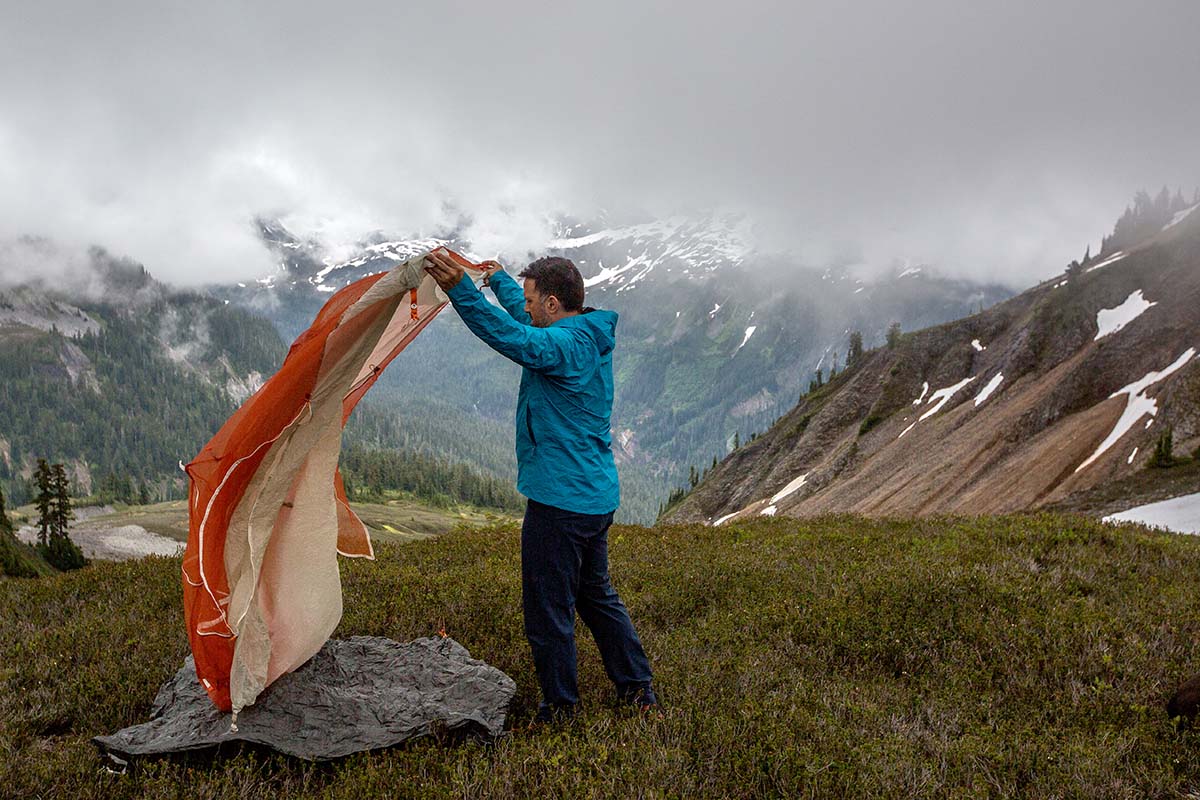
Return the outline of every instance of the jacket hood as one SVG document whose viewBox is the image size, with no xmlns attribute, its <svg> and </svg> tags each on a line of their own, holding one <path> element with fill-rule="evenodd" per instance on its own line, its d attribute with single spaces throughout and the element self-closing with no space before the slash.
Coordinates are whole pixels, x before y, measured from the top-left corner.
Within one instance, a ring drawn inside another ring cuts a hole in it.
<svg viewBox="0 0 1200 800">
<path fill-rule="evenodd" d="M 597 309 L 585 309 L 581 314 L 559 320 L 554 325 L 577 327 L 586 329 L 596 342 L 600 353 L 604 355 L 612 352 L 615 346 L 615 331 L 619 315 L 613 311 Z"/>
</svg>

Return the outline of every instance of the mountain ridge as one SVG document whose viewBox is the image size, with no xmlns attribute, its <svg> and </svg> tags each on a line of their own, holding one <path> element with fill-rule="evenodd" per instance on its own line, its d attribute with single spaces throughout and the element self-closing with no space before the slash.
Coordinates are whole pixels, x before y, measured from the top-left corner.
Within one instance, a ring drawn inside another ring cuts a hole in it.
<svg viewBox="0 0 1200 800">
<path fill-rule="evenodd" d="M 849 330 L 859 327 L 868 341 L 882 341 L 892 320 L 910 328 L 954 318 L 1011 295 L 1009 289 L 940 277 L 929 269 L 906 265 L 873 282 L 855 278 L 848 268 L 810 269 L 780 255 L 763 254 L 755 247 L 750 224 L 742 217 L 711 215 L 697 219 L 682 217 L 620 224 L 604 219 L 592 224 L 565 218 L 542 252 L 569 257 L 579 266 L 587 285 L 587 303 L 621 314 L 614 364 L 616 391 L 612 437 L 623 482 L 623 519 L 648 522 L 666 491 L 694 465 L 726 453 L 736 438 L 747 438 L 790 408 L 818 369 L 826 374 L 842 355 Z M 258 220 L 265 245 L 279 258 L 280 270 L 255 282 L 211 288 L 214 295 L 272 318 L 286 339 L 303 329 L 329 291 L 443 243 L 473 256 L 471 243 L 454 230 L 407 238 L 376 232 L 362 238 L 355 253 L 337 259 L 318 240 L 297 238 L 278 220 Z M 511 420 L 518 373 L 448 317 L 438 319 L 397 361 L 368 399 L 374 406 L 409 412 L 415 406 L 458 419 Z M 495 436 L 484 434 L 487 448 L 511 447 L 511 431 Z M 495 475 L 516 477 L 511 455 Z M 509 263 L 511 273 L 523 265 Z"/>
<path fill-rule="evenodd" d="M 846 511 L 873 515 L 1007 512 L 1065 503 L 1074 495 L 1123 478 L 1142 467 L 1161 430 L 1173 429 L 1175 446 L 1189 453 L 1200 441 L 1200 239 L 1200 214 L 1175 212 L 1167 224 L 1136 245 L 1071 266 L 1068 271 L 990 309 L 951 323 L 904 335 L 895 347 L 869 351 L 855 367 L 804 399 L 767 432 L 722 461 L 664 519 L 719 524 L 756 515 L 807 515 Z"/>
</svg>

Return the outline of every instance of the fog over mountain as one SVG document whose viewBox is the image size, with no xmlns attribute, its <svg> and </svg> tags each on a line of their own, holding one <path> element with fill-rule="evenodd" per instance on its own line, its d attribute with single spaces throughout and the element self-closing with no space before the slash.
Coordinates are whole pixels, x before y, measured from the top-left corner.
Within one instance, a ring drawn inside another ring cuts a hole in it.
<svg viewBox="0 0 1200 800">
<path fill-rule="evenodd" d="M 866 0 L 847 8 L 807 2 L 546 4 L 221 2 L 185 5 L 146 2 L 7 4 L 0 36 L 0 240 L 34 234 L 79 247 L 96 244 L 137 259 L 167 281 L 191 285 L 259 276 L 273 267 L 250 222 L 265 213 L 337 245 L 375 229 L 411 234 L 429 232 L 465 216 L 476 251 L 519 259 L 552 239 L 554 214 L 634 219 L 716 208 L 747 213 L 766 249 L 790 249 L 804 262 L 891 266 L 897 258 L 934 264 L 946 273 L 1022 286 L 1054 273 L 1105 234 L 1136 189 L 1200 185 L 1200 106 L 1193 101 L 1200 68 L 1200 5 L 1193 0 L 980 2 Z"/>
</svg>

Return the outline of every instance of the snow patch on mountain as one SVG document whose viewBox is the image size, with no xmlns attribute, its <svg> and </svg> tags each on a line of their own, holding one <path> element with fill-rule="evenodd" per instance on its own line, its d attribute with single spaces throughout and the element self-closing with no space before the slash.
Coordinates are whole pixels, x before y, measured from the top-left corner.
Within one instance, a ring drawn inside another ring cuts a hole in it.
<svg viewBox="0 0 1200 800">
<path fill-rule="evenodd" d="M 1151 307 L 1158 303 L 1145 300 L 1141 289 L 1133 291 L 1118 307 L 1110 309 L 1101 309 L 1097 314 L 1097 321 L 1098 331 L 1094 341 L 1119 331 Z"/>
<path fill-rule="evenodd" d="M 1163 229 L 1164 231 L 1173 227 L 1184 221 L 1188 216 L 1198 208 L 1200 208 L 1200 204 L 1198 204 L 1182 210 L 1174 214 L 1172 220 L 1165 225 Z"/>
<path fill-rule="evenodd" d="M 962 380 L 955 384 L 935 391 L 925 403 L 933 405 L 915 421 L 908 426 L 899 434 L 898 439 L 903 437 L 915 427 L 917 423 L 925 420 L 939 412 L 950 399 L 961 389 L 976 379 L 977 376 L 972 376 Z"/>
<path fill-rule="evenodd" d="M 923 421 L 939 412 L 946 403 L 961 389 L 975 380 L 975 375 L 962 380 L 957 383 L 934 392 L 927 401 L 927 404 L 934 404 L 933 407 L 926 411 L 917 421 Z"/>
<path fill-rule="evenodd" d="M 387 241 L 365 247 L 360 255 L 350 261 L 336 262 L 325 261 L 325 266 L 309 279 L 312 284 L 323 283 L 327 275 L 334 271 L 349 268 L 362 266 L 373 260 L 384 259 L 402 263 L 431 250 L 452 244 L 451 240 L 429 237 L 422 238 Z"/>
<path fill-rule="evenodd" d="M 801 488 L 806 482 L 809 473 L 806 472 L 791 481 L 770 498 L 770 503 L 775 504 Z"/>
<path fill-rule="evenodd" d="M 1128 255 L 1123 251 L 1118 251 L 1102 261 L 1088 268 L 1086 272 L 1091 272 L 1102 268 L 1118 261 L 1126 257 Z"/>
<path fill-rule="evenodd" d="M 1101 456 L 1145 415 L 1153 417 L 1157 414 L 1157 401 L 1146 395 L 1145 391 L 1155 384 L 1163 380 L 1186 365 L 1196 353 L 1195 348 L 1189 348 L 1174 362 L 1162 371 L 1151 371 L 1139 380 L 1126 386 L 1110 395 L 1109 400 L 1123 394 L 1127 395 L 1126 407 L 1113 429 L 1097 448 L 1095 452 L 1075 469 L 1077 473 L 1096 461 Z"/>
<path fill-rule="evenodd" d="M 699 220 L 677 216 L 666 219 L 620 227 L 608 228 L 581 236 L 561 236 L 546 243 L 546 248 L 574 258 L 580 265 L 586 263 L 579 253 L 587 248 L 603 248 L 617 251 L 618 264 L 604 268 L 584 281 L 587 287 L 620 284 L 618 291 L 625 290 L 662 265 L 667 271 L 680 266 L 682 274 L 705 273 L 724 267 L 740 265 L 753 251 L 750 225 L 745 219 L 730 217 L 711 217 Z M 635 270 L 631 277 L 623 277 Z"/>
<path fill-rule="evenodd" d="M 711 526 L 716 527 L 722 525 L 722 524 L 738 514 L 745 509 L 739 509 L 739 510 L 722 516 L 713 522 Z"/>
<path fill-rule="evenodd" d="M 1132 508 L 1122 512 L 1104 517 L 1103 521 L 1108 523 L 1133 522 L 1181 533 L 1200 534 L 1200 493 L 1196 493 Z"/>
<path fill-rule="evenodd" d="M 998 372 L 979 393 L 974 400 L 975 407 L 982 405 L 990 397 L 1003 381 L 1003 374 Z"/>
<path fill-rule="evenodd" d="M 758 327 L 753 325 L 746 328 L 743 339 L 734 352 L 734 354 L 744 347 Z"/>
</svg>

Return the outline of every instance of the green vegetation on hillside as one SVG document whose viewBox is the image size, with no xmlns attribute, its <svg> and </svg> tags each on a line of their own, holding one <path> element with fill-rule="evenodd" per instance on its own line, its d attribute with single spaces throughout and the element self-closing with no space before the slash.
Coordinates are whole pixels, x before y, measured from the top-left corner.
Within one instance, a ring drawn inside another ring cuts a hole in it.
<svg viewBox="0 0 1200 800">
<path fill-rule="evenodd" d="M 3 339 L 5 357 L 0 360 L 0 419 L 5 420 L 3 434 L 11 443 L 11 468 L 0 458 L 0 479 L 21 502 L 27 502 L 31 487 L 17 477 L 18 468 L 29 458 L 43 457 L 64 462 L 81 459 L 96 471 L 130 476 L 138 483 L 154 486 L 154 500 L 173 496 L 170 480 L 179 476 L 178 461 L 190 459 L 237 407 L 224 392 L 169 360 L 155 334 L 164 305 L 129 313 L 98 305 L 87 310 L 105 321 L 103 330 L 70 339 L 56 332 L 43 333 L 26 329 Z M 70 378 L 59 356 L 68 347 L 78 348 L 94 371 L 95 388 L 84 378 Z M 239 311 L 241 325 L 248 326 L 247 337 L 266 328 L 281 352 L 282 346 L 268 324 Z M 264 351 L 256 368 L 269 372 L 276 365 Z"/>
<path fill-rule="evenodd" d="M 52 574 L 54 571 L 37 552 L 34 548 L 21 542 L 16 538 L 12 521 L 8 514 L 5 497 L 2 487 L 0 487 L 0 579 L 7 577 L 35 577 Z"/>
<path fill-rule="evenodd" d="M 583 717 L 569 726 L 456 745 L 430 741 L 317 766 L 253 752 L 142 763 L 122 777 L 105 773 L 88 738 L 146 720 L 156 691 L 188 652 L 179 609 L 179 561 L 165 558 L 104 565 L 42 581 L 0 583 L 0 784 L 12 797 L 178 797 L 184 785 L 189 796 L 488 797 L 1167 797 L 1200 788 L 1200 732 L 1177 732 L 1162 708 L 1174 685 L 1200 668 L 1200 540 L 1126 526 L 1114 528 L 1072 516 L 1041 515 L 961 520 L 872 521 L 853 517 L 759 520 L 715 530 L 703 527 L 615 528 L 611 536 L 612 573 L 650 654 L 666 710 L 664 719 L 644 721 L 607 705 L 611 690 L 592 642 L 580 635 Z M 404 641 L 445 629 L 474 654 L 511 674 L 519 685 L 511 720 L 521 727 L 534 713 L 538 696 L 521 624 L 517 530 L 508 527 L 460 532 L 403 546 L 380 545 L 378 562 L 343 561 L 346 614 L 336 636 L 381 635 Z"/>
<path fill-rule="evenodd" d="M 19 541 L 13 533 L 7 530 L 0 530 L 0 581 L 5 577 L 30 578 L 54 574 L 55 570 L 40 556 L 34 548 Z"/>
<path fill-rule="evenodd" d="M 340 468 L 349 500 L 377 501 L 383 497 L 386 490 L 398 490 L 427 501 L 438 507 L 447 507 L 457 502 L 478 506 L 520 511 L 525 502 L 509 482 L 482 475 L 463 464 L 451 464 L 416 453 L 402 453 L 392 450 L 369 450 L 353 445 L 342 452 Z"/>
<path fill-rule="evenodd" d="M 1100 252 L 1095 258 L 1102 258 L 1114 252 L 1131 247 L 1157 233 L 1179 212 L 1200 203 L 1200 188 L 1196 189 L 1190 202 L 1185 199 L 1180 188 L 1173 194 L 1164 186 L 1153 199 L 1145 190 L 1137 192 L 1133 202 L 1116 222 L 1113 233 L 1103 239 Z M 1090 260 L 1090 250 L 1081 266 L 1086 266 Z"/>
</svg>

